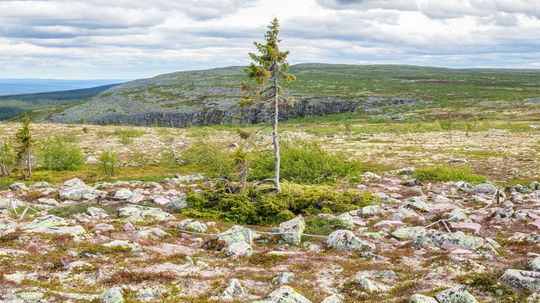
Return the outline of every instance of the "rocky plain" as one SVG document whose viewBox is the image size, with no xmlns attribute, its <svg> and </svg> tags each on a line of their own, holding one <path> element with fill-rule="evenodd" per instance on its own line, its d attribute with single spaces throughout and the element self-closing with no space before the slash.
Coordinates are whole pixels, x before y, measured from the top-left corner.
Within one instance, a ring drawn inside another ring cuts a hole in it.
<svg viewBox="0 0 540 303">
<path fill-rule="evenodd" d="M 539 133 L 532 127 L 526 132 L 496 129 L 466 133 L 455 131 L 450 145 L 447 132 L 392 133 L 384 132 L 369 135 L 309 133 L 289 126 L 290 135 L 321 139 L 328 149 L 352 150 L 366 161 L 378 160 L 372 167 L 394 165 L 389 169 L 363 172 L 354 182 L 332 186 L 332 190 L 372 194 L 377 198 L 368 205 L 342 213 L 298 214 L 293 218 L 274 224 L 249 225 L 189 216 L 190 204 L 187 195 L 216 187 L 218 182 L 197 172 L 188 173 L 178 167 L 178 172 L 151 182 L 123 178 L 109 179 L 86 173 L 66 173 L 65 180 L 13 182 L 0 193 L 0 302 L 325 302 L 413 302 L 417 303 L 540 302 L 540 184 L 534 180 L 538 175 L 537 161 L 518 161 L 525 158 L 535 158 Z M 141 128 L 145 132 L 128 145 L 119 143 L 111 127 L 97 126 L 71 126 L 37 123 L 33 128 L 37 137 L 75 132 L 88 164 L 94 162 L 99 149 L 116 148 L 125 167 L 133 165 L 130 155 L 145 150 L 149 157 L 165 147 L 175 144 L 180 149 L 202 135 L 232 144 L 234 130 L 189 130 Z M 414 179 L 415 166 L 466 163 L 490 176 L 489 181 L 478 182 L 452 181 L 425 181 Z M 326 234 L 310 233 L 305 222 L 313 220 L 341 223 Z M 5 136 L 15 133 L 18 124 L 2 124 Z M 524 178 L 505 179 L 511 169 Z M 516 149 L 504 148 L 514 141 Z M 478 157 L 487 150 L 491 152 L 487 157 Z M 446 154 L 439 151 L 448 146 Z"/>
</svg>

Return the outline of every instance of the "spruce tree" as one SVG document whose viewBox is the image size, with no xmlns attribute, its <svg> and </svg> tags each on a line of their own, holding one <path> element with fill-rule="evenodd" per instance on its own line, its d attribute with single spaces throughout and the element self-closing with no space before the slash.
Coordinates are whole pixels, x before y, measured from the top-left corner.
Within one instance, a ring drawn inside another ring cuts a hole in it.
<svg viewBox="0 0 540 303">
<path fill-rule="evenodd" d="M 32 178 L 32 149 L 34 141 L 31 135 L 30 124 L 29 116 L 25 114 L 22 119 L 22 128 L 16 133 L 17 151 L 17 161 L 20 167 L 21 173 L 23 179 L 28 179 Z"/>
<path fill-rule="evenodd" d="M 281 192 L 280 179 L 280 153 L 278 128 L 279 116 L 279 107 L 281 101 L 288 101 L 284 96 L 284 88 L 279 84 L 282 82 L 291 82 L 295 80 L 295 76 L 288 72 L 289 65 L 286 59 L 290 52 L 279 50 L 279 43 L 282 41 L 278 38 L 279 32 L 279 23 L 277 18 L 274 18 L 265 34 L 263 43 L 254 42 L 257 52 L 255 53 L 248 53 L 252 61 L 249 67 L 245 69 L 246 74 L 252 79 L 256 81 L 259 86 L 257 94 L 257 101 L 262 103 L 271 109 L 271 114 L 273 130 L 274 168 L 274 176 L 272 179 L 276 191 Z"/>
</svg>

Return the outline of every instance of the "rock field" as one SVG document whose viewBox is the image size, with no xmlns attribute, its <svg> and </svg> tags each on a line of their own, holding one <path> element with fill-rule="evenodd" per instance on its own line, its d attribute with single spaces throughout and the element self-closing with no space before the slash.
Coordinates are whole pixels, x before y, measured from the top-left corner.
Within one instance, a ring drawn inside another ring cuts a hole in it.
<svg viewBox="0 0 540 303">
<path fill-rule="evenodd" d="M 379 175 L 371 174 L 354 190 L 373 192 L 381 198 L 379 203 L 336 216 L 348 229 L 335 230 L 331 234 L 317 237 L 305 234 L 305 218 L 299 217 L 275 226 L 235 226 L 231 224 L 183 217 L 180 210 L 190 207 L 185 198 L 185 192 L 203 187 L 192 178 L 180 177 L 167 179 L 160 183 L 139 181 L 87 184 L 76 178 L 57 185 L 41 182 L 33 184 L 15 183 L 8 190 L 0 192 L 0 302 L 245 302 L 290 303 L 385 302 L 449 303 L 502 302 L 540 303 L 540 183 L 503 188 L 486 183 L 473 186 L 464 182 L 428 183 L 406 182 L 410 176 L 393 173 Z"/>
</svg>

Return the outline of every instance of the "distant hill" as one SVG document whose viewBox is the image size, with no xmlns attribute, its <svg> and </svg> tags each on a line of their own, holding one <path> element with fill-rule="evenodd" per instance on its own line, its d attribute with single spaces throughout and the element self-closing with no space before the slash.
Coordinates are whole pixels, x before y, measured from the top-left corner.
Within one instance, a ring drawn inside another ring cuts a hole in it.
<svg viewBox="0 0 540 303">
<path fill-rule="evenodd" d="M 393 65 L 343 65 L 321 64 L 299 64 L 291 67 L 291 72 L 297 75 L 297 81 L 288 86 L 288 91 L 298 101 L 296 105 L 284 109 L 282 118 L 316 116 L 358 110 L 366 111 L 387 106 L 403 106 L 460 107 L 492 101 L 519 101 L 540 96 L 540 70 L 492 69 L 462 69 Z M 242 67 L 229 67 L 215 69 L 172 73 L 125 83 L 111 88 L 85 101 L 41 114 L 38 119 L 64 123 L 77 123 L 82 122 L 104 124 L 112 123 L 142 125 L 182 126 L 227 123 L 234 121 L 257 122 L 264 121 L 268 116 L 257 106 L 242 111 L 238 105 L 241 96 L 240 83 L 247 80 Z"/>
<path fill-rule="evenodd" d="M 0 79 L 0 96 L 40 93 L 45 92 L 52 92 L 82 89 L 126 82 L 126 80 L 110 80 L 112 79 L 85 80 L 38 79 Z"/>
<path fill-rule="evenodd" d="M 83 89 L 53 92 L 4 96 L 0 96 L 0 120 L 10 119 L 26 112 L 44 109 L 49 109 L 79 101 L 95 96 L 113 87 L 118 84 L 111 84 L 107 85 Z"/>
</svg>

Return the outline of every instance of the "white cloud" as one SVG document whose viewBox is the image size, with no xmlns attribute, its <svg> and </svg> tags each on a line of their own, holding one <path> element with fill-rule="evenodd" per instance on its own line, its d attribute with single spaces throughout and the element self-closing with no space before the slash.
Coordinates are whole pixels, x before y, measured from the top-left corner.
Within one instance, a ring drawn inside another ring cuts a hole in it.
<svg viewBox="0 0 540 303">
<path fill-rule="evenodd" d="M 178 1 L 156 0 L 50 0 L 46 1 L 0 1 L 0 77 L 121 78 L 134 78 L 181 70 L 243 64 L 248 64 L 247 52 L 252 50 L 252 41 L 261 39 L 268 23 L 275 16 L 280 17 L 284 47 L 292 51 L 291 63 L 310 62 L 349 63 L 397 63 L 451 66 L 538 67 L 540 42 L 540 1 L 532 0 L 259 0 L 192 0 Z"/>
</svg>

